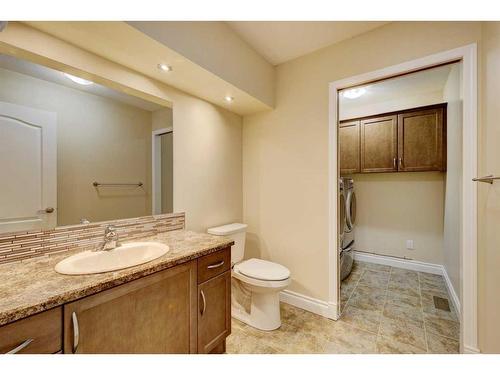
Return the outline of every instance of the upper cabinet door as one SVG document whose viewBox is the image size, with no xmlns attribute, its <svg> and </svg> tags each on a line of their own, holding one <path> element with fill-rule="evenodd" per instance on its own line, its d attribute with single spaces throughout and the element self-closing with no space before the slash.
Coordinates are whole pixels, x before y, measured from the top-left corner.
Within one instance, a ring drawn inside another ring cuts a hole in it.
<svg viewBox="0 0 500 375">
<path fill-rule="evenodd" d="M 397 116 L 384 116 L 375 118 L 365 119 L 360 121 L 361 133 L 361 173 L 374 172 L 397 172 Z"/>
<path fill-rule="evenodd" d="M 339 126 L 339 137 L 340 171 L 341 175 L 356 173 L 360 173 L 360 120 L 355 121 L 341 122 Z"/>
<path fill-rule="evenodd" d="M 431 109 L 408 112 L 398 115 L 398 165 L 399 171 L 444 171 L 446 168 L 446 140 L 445 107 L 440 107 Z"/>
<path fill-rule="evenodd" d="M 0 168 L 3 178 L 0 187 L 0 232 L 42 229 L 56 227 L 57 194 L 56 190 L 57 178 L 56 154 L 57 150 L 56 139 L 56 114 L 23 106 L 0 102 Z"/>
</svg>

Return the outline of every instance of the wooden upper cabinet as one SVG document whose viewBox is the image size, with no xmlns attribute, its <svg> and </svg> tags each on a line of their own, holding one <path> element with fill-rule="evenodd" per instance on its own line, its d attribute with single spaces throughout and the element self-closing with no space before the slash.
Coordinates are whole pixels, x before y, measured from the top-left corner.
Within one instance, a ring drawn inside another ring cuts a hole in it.
<svg viewBox="0 0 500 375">
<path fill-rule="evenodd" d="M 444 171 L 446 168 L 446 136 L 445 105 L 440 107 L 422 110 L 409 111 L 398 115 L 398 164 L 399 171 Z"/>
<path fill-rule="evenodd" d="M 177 353 L 184 354 L 197 352 L 197 290 L 196 261 L 192 261 L 95 294 L 64 305 L 64 352 L 81 354 L 92 353 L 104 354 L 119 353 Z"/>
<path fill-rule="evenodd" d="M 341 122 L 339 126 L 339 141 L 340 171 L 341 175 L 356 173 L 360 173 L 360 120 L 352 121 Z"/>
<path fill-rule="evenodd" d="M 360 130 L 361 139 L 360 146 L 361 150 L 360 157 L 360 170 L 362 173 L 371 172 L 393 172 L 397 171 L 397 147 L 398 143 L 397 134 L 397 115 L 389 116 L 376 117 L 360 120 Z"/>
</svg>

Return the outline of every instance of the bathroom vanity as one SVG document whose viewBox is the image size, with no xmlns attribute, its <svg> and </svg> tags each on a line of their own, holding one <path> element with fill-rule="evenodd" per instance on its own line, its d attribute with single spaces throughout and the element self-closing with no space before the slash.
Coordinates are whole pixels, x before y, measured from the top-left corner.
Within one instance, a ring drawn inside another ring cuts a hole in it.
<svg viewBox="0 0 500 375">
<path fill-rule="evenodd" d="M 225 351 L 225 340 L 231 331 L 231 297 L 230 250 L 233 243 L 230 239 L 180 230 L 175 230 L 147 238 L 142 240 L 164 243 L 171 249 L 166 255 L 148 263 L 114 272 L 76 276 L 62 275 L 54 271 L 55 264 L 73 253 L 69 251 L 43 259 L 33 259 L 20 263 L 0 265 L 0 352 L 27 353 L 208 353 L 221 353 Z"/>
</svg>

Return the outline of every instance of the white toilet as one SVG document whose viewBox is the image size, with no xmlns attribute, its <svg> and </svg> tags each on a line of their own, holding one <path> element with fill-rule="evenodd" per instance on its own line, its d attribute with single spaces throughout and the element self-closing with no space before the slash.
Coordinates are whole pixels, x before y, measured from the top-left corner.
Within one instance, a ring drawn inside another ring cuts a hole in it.
<svg viewBox="0 0 500 375">
<path fill-rule="evenodd" d="M 268 331 L 278 329 L 281 325 L 279 296 L 279 292 L 287 287 L 291 283 L 290 275 L 290 271 L 285 267 L 279 264 L 268 261 L 253 258 L 248 260 L 243 260 L 244 255 L 247 224 L 233 223 L 217 227 L 207 229 L 209 234 L 221 236 L 226 236 L 234 240 L 235 244 L 231 248 L 231 258 L 233 285 L 238 284 L 241 289 L 250 294 L 250 311 L 248 312 L 235 301 L 235 292 L 233 287 L 232 296 L 232 316 L 241 321 L 258 329 Z"/>
</svg>

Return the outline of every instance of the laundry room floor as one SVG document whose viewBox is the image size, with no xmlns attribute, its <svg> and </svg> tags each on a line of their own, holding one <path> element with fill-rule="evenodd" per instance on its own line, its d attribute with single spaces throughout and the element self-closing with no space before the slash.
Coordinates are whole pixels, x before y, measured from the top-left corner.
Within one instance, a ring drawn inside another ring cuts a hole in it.
<svg viewBox="0 0 500 375">
<path fill-rule="evenodd" d="M 255 354 L 372 353 L 459 353 L 459 321 L 454 311 L 442 276 L 369 263 L 355 262 L 350 276 L 341 283 L 341 303 L 342 317 L 337 321 L 330 320 L 284 303 L 281 304 L 282 324 L 281 328 L 270 332 L 260 331 L 233 319 L 232 324 L 232 333 L 227 340 L 227 354 Z"/>
</svg>

